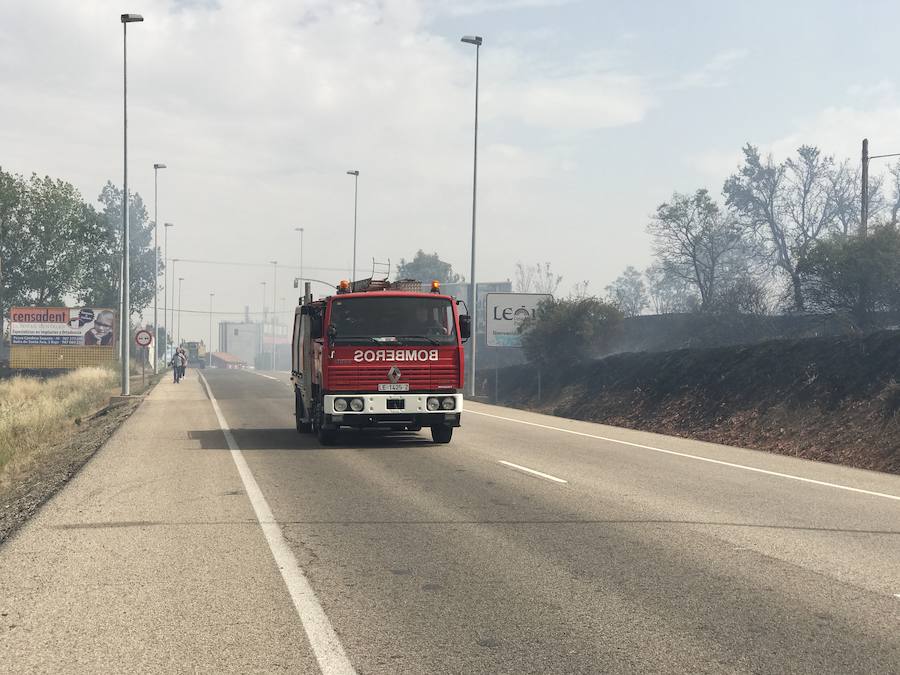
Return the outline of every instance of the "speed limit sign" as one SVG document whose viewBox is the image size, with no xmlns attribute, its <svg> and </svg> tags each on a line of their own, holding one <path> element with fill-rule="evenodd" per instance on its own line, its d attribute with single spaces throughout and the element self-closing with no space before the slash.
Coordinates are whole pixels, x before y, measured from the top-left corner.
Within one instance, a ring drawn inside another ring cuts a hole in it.
<svg viewBox="0 0 900 675">
<path fill-rule="evenodd" d="M 136 332 L 135 337 L 135 343 L 140 347 L 148 347 L 152 343 L 153 337 L 150 331 L 142 329 Z"/>
</svg>

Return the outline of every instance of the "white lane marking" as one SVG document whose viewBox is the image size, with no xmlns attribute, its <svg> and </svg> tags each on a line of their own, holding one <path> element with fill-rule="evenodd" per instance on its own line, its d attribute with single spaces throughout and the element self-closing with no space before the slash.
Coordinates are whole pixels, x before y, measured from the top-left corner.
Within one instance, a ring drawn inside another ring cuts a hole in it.
<svg viewBox="0 0 900 675">
<path fill-rule="evenodd" d="M 661 453 L 677 456 L 754 472 L 847 491 L 893 500 L 900 501 L 900 496 L 857 488 L 835 483 L 817 480 L 800 476 L 767 470 L 759 468 L 691 454 L 630 442 L 608 437 L 547 425 L 475 411 L 468 409 L 468 413 L 541 428 L 604 441 L 611 442 Z"/>
<path fill-rule="evenodd" d="M 215 413 L 246 491 L 275 561 L 279 569 L 313 650 L 322 674 L 356 674 L 354 669 L 330 622 L 288 544 L 239 447 L 236 442 L 205 377 L 200 374 Z"/>
<path fill-rule="evenodd" d="M 503 460 L 498 460 L 499 463 L 512 468 L 555 482 L 567 485 L 568 481 L 542 472 Z"/>
<path fill-rule="evenodd" d="M 254 370 L 249 370 L 246 372 L 250 372 L 258 376 L 279 382 L 285 385 L 285 386 L 292 387 L 292 382 L 285 382 L 280 379 L 276 377 L 260 373 Z M 287 372 L 286 370 L 282 372 Z"/>
</svg>

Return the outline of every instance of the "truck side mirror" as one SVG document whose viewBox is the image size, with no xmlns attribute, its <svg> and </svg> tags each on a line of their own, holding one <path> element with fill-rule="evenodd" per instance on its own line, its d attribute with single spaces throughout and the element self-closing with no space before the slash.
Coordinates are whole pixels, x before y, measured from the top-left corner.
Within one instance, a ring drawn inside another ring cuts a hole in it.
<svg viewBox="0 0 900 675">
<path fill-rule="evenodd" d="M 337 331 L 335 326 L 331 323 L 328 327 L 327 332 L 329 340 L 334 340 L 337 335 Z"/>
<path fill-rule="evenodd" d="M 459 320 L 460 336 L 463 341 L 467 341 L 471 336 L 471 316 L 467 315 L 460 315 Z"/>
</svg>

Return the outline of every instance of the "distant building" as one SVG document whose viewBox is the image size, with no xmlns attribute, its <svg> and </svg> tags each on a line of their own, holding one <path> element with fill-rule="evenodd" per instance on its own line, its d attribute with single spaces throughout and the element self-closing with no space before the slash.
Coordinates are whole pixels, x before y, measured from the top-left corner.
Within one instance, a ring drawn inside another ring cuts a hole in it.
<svg viewBox="0 0 900 675">
<path fill-rule="evenodd" d="M 257 322 L 219 322 L 219 351 L 233 355 L 243 362 L 249 364 L 254 364 L 262 346 L 262 325 Z"/>
</svg>

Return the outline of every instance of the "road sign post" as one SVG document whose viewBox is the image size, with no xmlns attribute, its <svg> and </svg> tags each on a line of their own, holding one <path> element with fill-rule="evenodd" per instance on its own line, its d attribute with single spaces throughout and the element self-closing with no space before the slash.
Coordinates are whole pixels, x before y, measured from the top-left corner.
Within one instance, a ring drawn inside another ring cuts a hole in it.
<svg viewBox="0 0 900 675">
<path fill-rule="evenodd" d="M 153 342 L 153 334 L 147 330 L 143 329 L 136 332 L 134 339 L 136 344 L 141 350 L 142 380 L 142 390 L 145 385 L 145 369 L 148 356 L 148 349 Z"/>
</svg>

